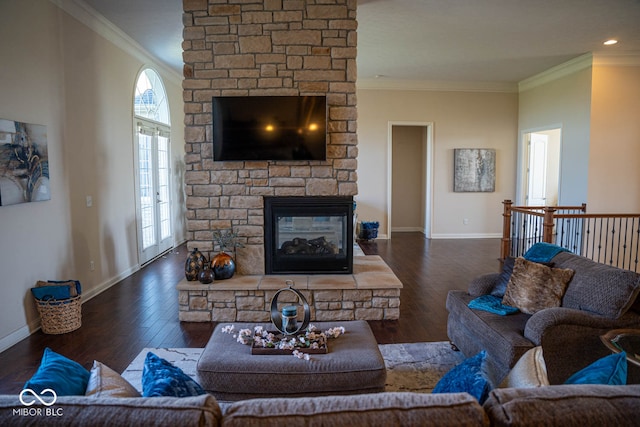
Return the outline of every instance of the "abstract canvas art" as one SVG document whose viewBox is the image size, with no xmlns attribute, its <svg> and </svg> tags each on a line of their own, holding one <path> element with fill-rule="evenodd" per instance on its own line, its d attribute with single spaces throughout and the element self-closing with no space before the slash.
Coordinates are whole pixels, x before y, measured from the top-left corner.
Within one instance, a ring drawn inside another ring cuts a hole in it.
<svg viewBox="0 0 640 427">
<path fill-rule="evenodd" d="M 495 169 L 496 153 L 494 149 L 454 149 L 454 192 L 495 192 Z"/>
<path fill-rule="evenodd" d="M 30 202 L 50 200 L 49 168 L 48 155 L 46 126 L 0 119 L 0 206 L 4 206 Z"/>
</svg>

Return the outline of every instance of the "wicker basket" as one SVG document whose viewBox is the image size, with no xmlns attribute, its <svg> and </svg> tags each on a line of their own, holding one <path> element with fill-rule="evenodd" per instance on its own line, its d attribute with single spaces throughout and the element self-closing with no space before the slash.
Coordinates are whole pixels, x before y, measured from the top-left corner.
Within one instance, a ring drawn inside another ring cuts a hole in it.
<svg viewBox="0 0 640 427">
<path fill-rule="evenodd" d="M 63 300 L 35 300 L 38 311 L 41 317 L 41 323 L 42 331 L 46 334 L 61 334 L 73 331 L 81 327 L 81 295 L 78 296 Z"/>
</svg>

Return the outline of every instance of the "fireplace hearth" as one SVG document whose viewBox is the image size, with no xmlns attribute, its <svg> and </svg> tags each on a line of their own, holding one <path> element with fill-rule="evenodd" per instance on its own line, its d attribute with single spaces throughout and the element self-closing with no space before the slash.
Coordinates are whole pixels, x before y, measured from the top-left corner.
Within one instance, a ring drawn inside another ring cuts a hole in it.
<svg viewBox="0 0 640 427">
<path fill-rule="evenodd" d="M 299 273 L 310 274 L 351 274 L 353 270 L 353 199 L 350 195 L 345 197 L 339 196 L 305 197 L 264 197 L 265 237 L 265 274 Z"/>
</svg>

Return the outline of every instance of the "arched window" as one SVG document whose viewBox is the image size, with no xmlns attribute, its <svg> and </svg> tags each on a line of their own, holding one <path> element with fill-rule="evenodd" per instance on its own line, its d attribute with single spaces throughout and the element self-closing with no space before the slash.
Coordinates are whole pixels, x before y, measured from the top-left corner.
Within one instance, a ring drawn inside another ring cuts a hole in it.
<svg viewBox="0 0 640 427">
<path fill-rule="evenodd" d="M 153 121 L 170 125 L 170 121 L 169 112 L 166 94 L 161 78 L 154 70 L 147 68 L 140 73 L 136 84 L 134 102 L 134 113 L 137 117 L 149 119 Z"/>
<path fill-rule="evenodd" d="M 171 231 L 170 150 L 170 117 L 167 97 L 161 77 L 154 70 L 147 68 L 140 72 L 135 85 L 134 110 L 136 185 L 136 209 L 139 259 L 141 264 L 148 262 L 174 246 Z"/>
</svg>

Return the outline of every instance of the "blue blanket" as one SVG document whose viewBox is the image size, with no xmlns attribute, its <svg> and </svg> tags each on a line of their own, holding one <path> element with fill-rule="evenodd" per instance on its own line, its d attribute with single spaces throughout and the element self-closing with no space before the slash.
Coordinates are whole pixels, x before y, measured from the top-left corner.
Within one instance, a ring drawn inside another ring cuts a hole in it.
<svg viewBox="0 0 640 427">
<path fill-rule="evenodd" d="M 539 242 L 531 246 L 528 251 L 524 254 L 524 258 L 530 261 L 535 262 L 541 263 L 548 262 L 560 252 L 568 251 L 569 250 L 560 246 L 548 243 L 543 242 Z"/>
<path fill-rule="evenodd" d="M 483 295 L 476 298 L 468 303 L 468 308 L 486 311 L 496 314 L 501 315 L 506 315 L 515 313 L 519 311 L 518 308 L 502 304 L 502 298 L 491 295 Z"/>
</svg>

